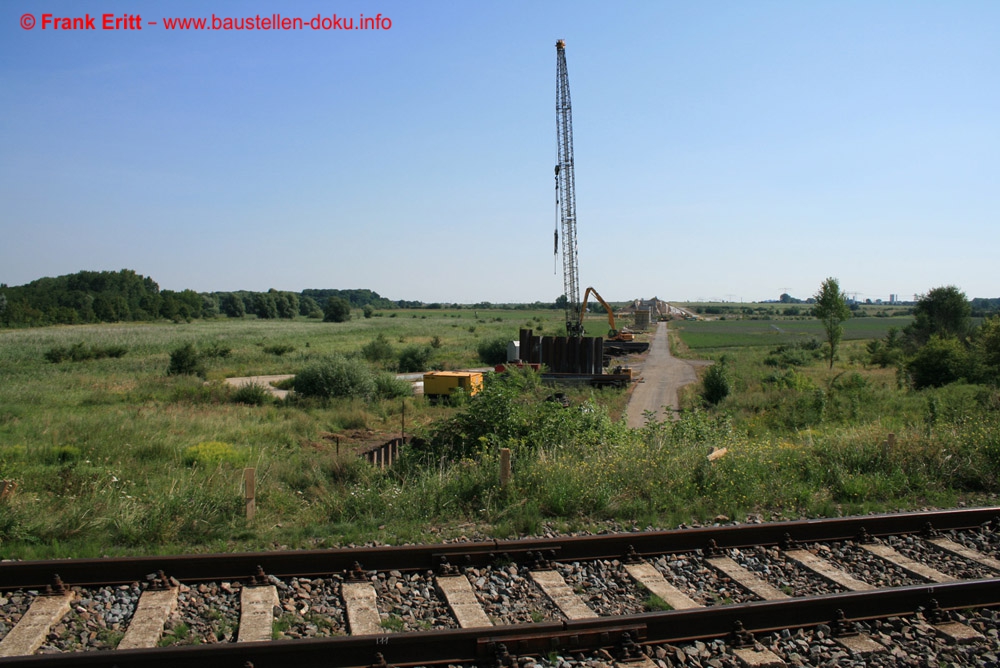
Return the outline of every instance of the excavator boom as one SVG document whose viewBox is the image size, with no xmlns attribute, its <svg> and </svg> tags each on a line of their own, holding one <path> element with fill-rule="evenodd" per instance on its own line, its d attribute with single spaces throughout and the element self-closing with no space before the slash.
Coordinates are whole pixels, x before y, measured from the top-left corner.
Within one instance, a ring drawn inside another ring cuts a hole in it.
<svg viewBox="0 0 1000 668">
<path fill-rule="evenodd" d="M 619 332 L 616 326 L 616 321 L 614 317 L 613 310 L 610 306 L 593 287 L 588 287 L 585 292 L 581 307 L 579 325 L 581 332 L 583 329 L 583 323 L 587 308 L 589 296 L 592 294 L 606 310 L 608 315 L 609 328 L 608 339 L 612 341 L 632 341 L 634 338 L 634 334 Z"/>
</svg>

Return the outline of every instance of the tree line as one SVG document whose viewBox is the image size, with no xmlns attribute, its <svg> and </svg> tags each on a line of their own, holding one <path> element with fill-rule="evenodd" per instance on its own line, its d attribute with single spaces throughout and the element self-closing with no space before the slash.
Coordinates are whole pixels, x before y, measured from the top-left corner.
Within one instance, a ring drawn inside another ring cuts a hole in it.
<svg viewBox="0 0 1000 668">
<path fill-rule="evenodd" d="M 128 269 L 117 271 L 84 271 L 57 277 L 45 277 L 20 286 L 0 285 L 0 326 L 19 327 L 110 322 L 173 320 L 178 322 L 224 316 L 234 318 L 253 316 L 262 319 L 289 319 L 301 316 L 339 322 L 350 318 L 351 309 L 361 309 L 366 317 L 371 317 L 375 309 L 528 309 L 559 308 L 558 302 L 536 302 L 528 304 L 493 304 L 485 301 L 474 304 L 433 303 L 411 300 L 390 300 L 369 289 L 306 289 L 299 292 L 271 290 L 264 292 L 245 291 L 207 292 L 162 290 L 154 280 Z"/>
<path fill-rule="evenodd" d="M 272 289 L 266 292 L 243 291 L 219 292 L 174 291 L 160 288 L 153 279 L 128 269 L 117 271 L 84 271 L 57 277 L 45 277 L 20 286 L 0 285 L 0 325 L 14 327 L 113 322 L 170 320 L 181 321 L 222 316 L 240 318 L 250 315 L 263 319 L 293 318 L 300 316 L 327 319 L 332 305 L 335 312 L 341 315 L 346 304 L 348 316 L 351 308 L 399 308 L 424 306 L 419 302 L 393 302 L 368 289 L 338 290 L 305 290 L 300 293 Z"/>
</svg>

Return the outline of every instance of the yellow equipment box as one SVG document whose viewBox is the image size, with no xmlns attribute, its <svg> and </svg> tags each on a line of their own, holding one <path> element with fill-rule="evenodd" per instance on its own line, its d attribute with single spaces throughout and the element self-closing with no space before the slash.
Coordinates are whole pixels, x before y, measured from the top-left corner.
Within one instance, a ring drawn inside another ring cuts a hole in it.
<svg viewBox="0 0 1000 668">
<path fill-rule="evenodd" d="M 424 383 L 424 395 L 430 397 L 450 396 L 456 388 L 462 388 L 467 396 L 475 396 L 483 387 L 483 374 L 479 372 L 464 372 L 438 371 L 425 373 L 423 377 Z"/>
</svg>

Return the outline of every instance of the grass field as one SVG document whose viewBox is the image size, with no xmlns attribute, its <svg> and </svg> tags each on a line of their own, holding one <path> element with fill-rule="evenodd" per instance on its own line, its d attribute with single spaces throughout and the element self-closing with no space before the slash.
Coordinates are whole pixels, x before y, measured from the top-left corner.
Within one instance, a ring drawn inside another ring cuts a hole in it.
<svg viewBox="0 0 1000 668">
<path fill-rule="evenodd" d="M 686 345 L 694 350 L 786 345 L 816 339 L 820 341 L 826 340 L 820 321 L 810 318 L 796 319 L 762 320 L 738 319 L 687 321 L 677 321 L 670 326 L 678 332 Z M 891 326 L 901 329 L 912 322 L 912 317 L 856 317 L 844 322 L 843 340 L 864 340 L 884 337 Z"/>
<path fill-rule="evenodd" d="M 431 347 L 430 365 L 444 369 L 482 366 L 475 349 L 480 342 L 496 337 L 516 339 L 519 327 L 554 332 L 563 322 L 562 311 L 404 310 L 338 324 L 305 319 L 291 321 L 218 319 L 179 324 L 124 324 L 0 330 L 0 478 L 18 482 L 17 492 L 9 502 L 0 502 L 0 544 L 5 554 L 61 556 L 133 551 L 227 548 L 233 540 L 248 547 L 295 541 L 313 525 L 326 526 L 327 520 L 309 514 L 339 476 L 360 476 L 349 445 L 402 430 L 404 413 L 409 433 L 454 412 L 445 406 L 429 406 L 422 398 L 368 402 L 357 399 L 245 405 L 233 402 L 233 389 L 222 383 L 225 377 L 292 373 L 332 353 L 354 354 L 381 333 L 397 351 L 409 346 Z M 171 351 L 189 342 L 202 351 L 230 351 L 206 358 L 206 378 L 166 375 Z M 261 515 L 252 529 L 241 518 L 240 482 L 242 466 L 257 466 Z M 57 363 L 46 361 L 46 351 L 78 345 L 89 348 L 125 347 L 124 357 Z M 229 447 L 221 460 L 188 461 L 190 448 L 219 441 Z M 359 537 L 351 527 L 343 527 L 352 540 Z M 340 458 L 338 440 L 346 445 Z"/>
<path fill-rule="evenodd" d="M 864 341 L 906 321 L 895 318 L 853 319 L 833 370 L 827 368 L 811 341 L 820 337 L 816 322 L 794 319 L 671 323 L 680 337 L 678 353 L 725 361 L 732 392 L 716 407 L 700 402 L 698 384 L 687 389 L 681 419 L 630 430 L 620 419 L 628 394 L 617 390 L 567 389 L 570 407 L 548 400 L 553 391 L 530 373 L 490 382 L 482 395 L 460 407 L 432 406 L 417 397 L 381 401 L 296 399 L 253 405 L 238 402 L 223 377 L 294 373 L 333 353 L 354 355 L 381 333 L 397 351 L 409 346 L 431 347 L 430 365 L 449 368 L 479 366 L 475 347 L 491 337 L 515 338 L 520 327 L 559 334 L 564 320 L 561 311 L 403 310 L 341 324 L 312 321 L 211 320 L 180 324 L 78 326 L 0 331 L 0 478 L 18 483 L 14 495 L 0 501 L 0 548 L 5 559 L 314 547 L 353 543 L 423 541 L 466 535 L 504 537 L 555 529 L 670 526 L 728 516 L 799 517 L 991 501 L 1000 487 L 1000 393 L 994 388 L 958 384 L 919 393 L 900 386 L 895 370 L 870 367 L 864 354 Z M 358 443 L 400 433 L 404 408 L 408 433 L 420 436 L 386 472 L 369 466 L 352 451 Z M 171 351 L 188 342 L 207 353 L 205 378 L 166 375 Z M 123 347 L 125 356 L 52 363 L 45 353 L 77 345 L 86 350 Z M 257 469 L 257 518 L 245 519 L 240 481 L 247 465 Z M 513 451 L 514 476 L 506 489 L 498 486 L 499 450 L 504 446 Z M 717 446 L 729 449 L 726 456 L 710 464 L 705 455 Z M 890 431 L 897 436 L 892 450 L 883 445 Z M 593 317 L 596 332 L 604 318 Z"/>
</svg>

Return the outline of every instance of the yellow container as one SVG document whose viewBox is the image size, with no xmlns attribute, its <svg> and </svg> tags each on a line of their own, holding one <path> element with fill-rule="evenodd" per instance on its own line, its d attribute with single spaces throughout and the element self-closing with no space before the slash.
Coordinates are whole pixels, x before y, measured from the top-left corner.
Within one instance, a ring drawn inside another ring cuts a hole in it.
<svg viewBox="0 0 1000 668">
<path fill-rule="evenodd" d="M 475 396 L 483 387 L 483 374 L 479 372 L 462 372 L 438 371 L 424 373 L 424 395 L 430 397 L 450 396 L 457 388 L 461 388 L 469 396 Z"/>
</svg>

